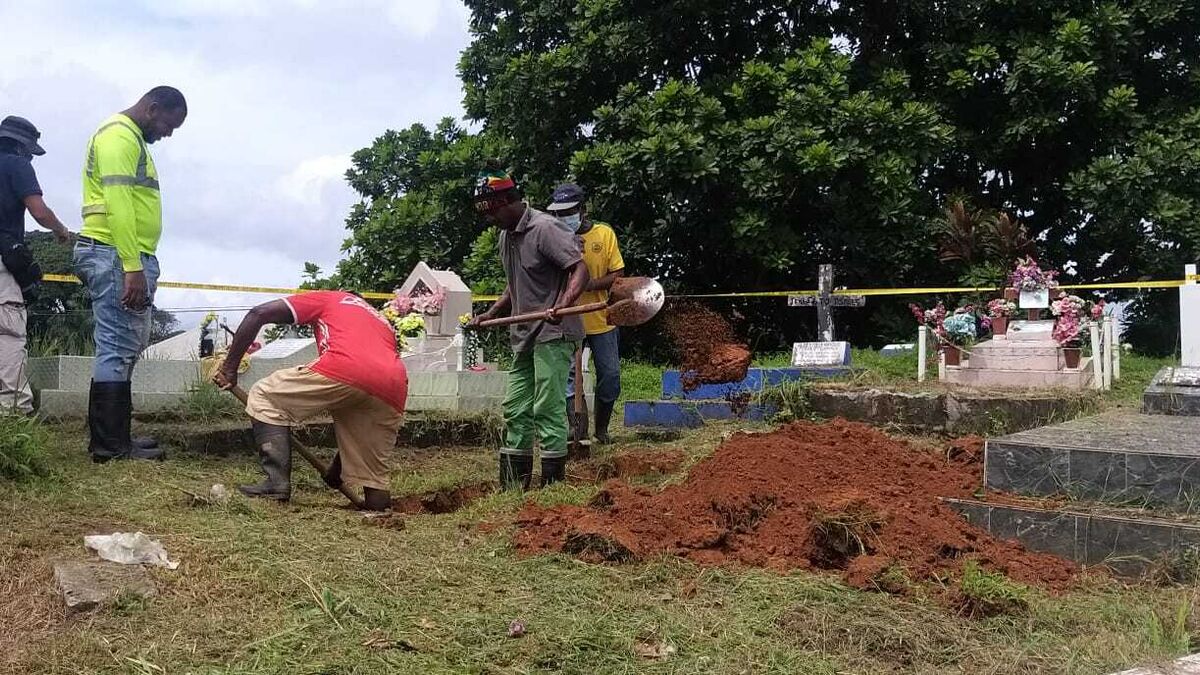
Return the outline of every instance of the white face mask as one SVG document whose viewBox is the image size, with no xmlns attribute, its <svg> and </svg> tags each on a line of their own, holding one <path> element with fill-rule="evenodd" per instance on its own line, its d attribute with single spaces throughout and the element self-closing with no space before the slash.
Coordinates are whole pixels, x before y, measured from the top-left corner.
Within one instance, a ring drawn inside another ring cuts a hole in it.
<svg viewBox="0 0 1200 675">
<path fill-rule="evenodd" d="M 577 232 L 581 225 L 581 214 L 576 213 L 571 215 L 562 216 L 561 219 L 566 225 L 570 231 Z"/>
</svg>

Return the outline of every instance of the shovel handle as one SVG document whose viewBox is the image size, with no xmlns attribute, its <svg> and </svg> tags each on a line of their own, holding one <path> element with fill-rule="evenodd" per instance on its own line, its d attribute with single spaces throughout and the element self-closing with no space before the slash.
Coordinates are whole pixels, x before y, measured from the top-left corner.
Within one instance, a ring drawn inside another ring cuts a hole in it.
<svg viewBox="0 0 1200 675">
<path fill-rule="evenodd" d="M 293 433 L 291 438 L 292 446 L 323 478 L 329 468 L 306 446 L 295 438 Z M 365 510 L 365 502 L 360 497 L 343 484 L 337 488 L 355 507 L 361 510 Z M 247 404 L 247 393 L 239 386 L 235 385 L 228 390 L 243 404 Z"/>
<path fill-rule="evenodd" d="M 477 325 L 481 328 L 495 327 L 545 319 L 545 311 L 544 311 L 516 315 L 483 321 Z M 608 302 L 596 302 L 588 304 L 570 307 L 558 311 L 557 316 L 568 316 L 588 313 L 603 310 L 609 307 Z"/>
</svg>

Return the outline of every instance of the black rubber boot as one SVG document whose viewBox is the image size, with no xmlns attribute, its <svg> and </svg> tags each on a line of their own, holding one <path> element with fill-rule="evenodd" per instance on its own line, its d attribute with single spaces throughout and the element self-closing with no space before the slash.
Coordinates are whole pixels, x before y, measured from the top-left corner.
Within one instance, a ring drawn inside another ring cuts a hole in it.
<svg viewBox="0 0 1200 675">
<path fill-rule="evenodd" d="M 541 475 L 543 487 L 565 480 L 565 469 L 567 458 L 565 457 L 549 458 L 543 457 L 541 461 Z"/>
<path fill-rule="evenodd" d="M 595 437 L 597 441 L 603 444 L 611 444 L 611 439 L 608 429 L 612 416 L 614 410 L 615 402 L 604 402 L 597 400 L 595 404 L 594 419 L 595 417 Z"/>
<path fill-rule="evenodd" d="M 324 482 L 329 488 L 338 489 L 344 484 L 341 476 L 341 471 L 342 467 L 340 457 L 340 453 L 335 453 L 333 458 L 325 473 L 321 476 Z"/>
<path fill-rule="evenodd" d="M 268 424 L 255 420 L 253 424 L 254 437 L 258 446 L 262 470 L 266 476 L 260 484 L 238 486 L 239 491 L 248 496 L 284 501 L 290 500 L 291 451 L 290 442 L 290 431 L 288 427 Z"/>
<path fill-rule="evenodd" d="M 499 457 L 499 473 L 501 489 L 506 490 L 515 489 L 528 490 L 531 484 L 533 468 L 533 456 L 501 453 Z"/>
<path fill-rule="evenodd" d="M 388 511 L 391 506 L 391 500 L 389 491 L 373 488 L 363 487 L 365 510 L 379 512 Z"/>
<path fill-rule="evenodd" d="M 131 439 L 131 444 L 135 447 L 143 449 L 154 449 L 159 447 L 158 440 L 152 437 L 132 436 Z"/>
<path fill-rule="evenodd" d="M 93 382 L 90 386 L 88 423 L 90 437 L 88 450 L 94 462 L 103 463 L 113 459 L 135 459 L 158 460 L 165 459 L 165 452 L 156 448 L 150 449 L 134 446 L 130 436 L 132 405 L 131 385 L 127 382 Z"/>
</svg>

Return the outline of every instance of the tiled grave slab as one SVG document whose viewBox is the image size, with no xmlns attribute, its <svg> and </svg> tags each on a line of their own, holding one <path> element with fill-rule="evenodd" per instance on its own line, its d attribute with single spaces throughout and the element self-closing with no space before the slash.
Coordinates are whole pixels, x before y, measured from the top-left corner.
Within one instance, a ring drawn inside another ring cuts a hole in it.
<svg viewBox="0 0 1200 675">
<path fill-rule="evenodd" d="M 753 404 L 739 406 L 736 411 L 730 403 L 722 401 L 689 402 L 681 401 L 627 401 L 624 408 L 624 423 L 626 427 L 648 426 L 686 428 L 694 428 L 703 426 L 706 420 L 731 420 L 735 419 L 760 421 L 768 418 L 776 412 L 775 407 Z"/>
<path fill-rule="evenodd" d="M 1200 675 L 1200 654 L 1192 654 L 1164 664 L 1135 668 L 1114 673 L 1110 675 Z"/>
<path fill-rule="evenodd" d="M 683 373 L 678 370 L 665 370 L 661 378 L 663 397 L 667 399 L 680 399 L 700 401 L 719 400 L 743 392 L 754 392 L 790 381 L 810 379 L 827 379 L 847 375 L 852 371 L 848 366 L 831 366 L 830 367 L 784 368 L 750 368 L 745 378 L 739 382 L 709 385 L 701 385 L 690 391 L 684 391 L 682 379 Z"/>
<path fill-rule="evenodd" d="M 1157 558 L 1179 548 L 1200 546 L 1200 525 L 1145 517 L 1127 517 L 1068 510 L 1053 510 L 969 500 L 947 499 L 943 500 L 975 525 L 1001 539 L 1016 539 L 1032 550 L 1047 552 L 1073 559 L 1085 565 L 1105 565 L 1120 574 L 1136 575 Z"/>
<path fill-rule="evenodd" d="M 1200 368 L 1166 367 L 1159 371 L 1150 385 L 1143 394 L 1143 412 L 1151 414 L 1186 416 L 1200 416 Z"/>
<path fill-rule="evenodd" d="M 1086 357 L 1081 360 L 1080 369 L 1046 370 L 1029 370 L 1006 368 L 978 368 L 968 359 L 962 367 L 947 367 L 943 381 L 954 384 L 984 388 L 1060 388 L 1078 390 L 1090 388 L 1093 376 L 1092 367 L 1090 358 Z"/>
<path fill-rule="evenodd" d="M 1189 503 L 1200 496 L 1200 418 L 1123 413 L 1112 413 L 1034 429 L 988 440 L 985 449 L 984 481 L 987 488 L 1030 495 L 1065 493 L 1082 498 L 1113 501 L 1146 501 L 1162 504 Z"/>
</svg>

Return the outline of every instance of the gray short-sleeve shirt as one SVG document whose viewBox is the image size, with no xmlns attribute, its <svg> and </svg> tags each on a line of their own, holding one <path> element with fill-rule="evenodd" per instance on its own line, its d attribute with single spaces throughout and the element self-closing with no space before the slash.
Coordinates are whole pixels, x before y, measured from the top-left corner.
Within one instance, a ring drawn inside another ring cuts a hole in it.
<svg viewBox="0 0 1200 675">
<path fill-rule="evenodd" d="M 512 315 L 547 310 L 555 305 L 565 290 L 569 279 L 567 270 L 582 259 L 581 241 L 579 237 L 563 229 L 554 217 L 529 207 L 517 227 L 510 231 L 502 231 L 500 237 L 500 252 L 512 303 Z M 528 352 L 537 344 L 559 339 L 582 340 L 584 334 L 580 316 L 569 316 L 556 325 L 541 321 L 510 325 L 510 337 L 514 352 Z"/>
</svg>

